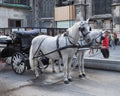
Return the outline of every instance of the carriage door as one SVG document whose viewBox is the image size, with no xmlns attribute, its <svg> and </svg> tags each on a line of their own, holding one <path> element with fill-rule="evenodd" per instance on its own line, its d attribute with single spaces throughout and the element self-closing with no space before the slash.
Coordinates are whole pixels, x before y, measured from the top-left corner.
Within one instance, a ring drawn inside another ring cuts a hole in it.
<svg viewBox="0 0 120 96">
<path fill-rule="evenodd" d="M 18 20 L 14 19 L 16 20 L 12 19 L 9 19 L 8 22 L 8 27 L 21 27 L 21 24 L 22 20 Z"/>
</svg>

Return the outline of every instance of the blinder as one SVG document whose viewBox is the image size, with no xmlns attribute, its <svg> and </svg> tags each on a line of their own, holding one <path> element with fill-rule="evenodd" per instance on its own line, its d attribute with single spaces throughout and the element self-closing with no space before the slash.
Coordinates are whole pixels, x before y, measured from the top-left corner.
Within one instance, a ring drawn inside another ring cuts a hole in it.
<svg viewBox="0 0 120 96">
<path fill-rule="evenodd" d="M 81 31 L 81 32 L 85 31 L 85 28 L 83 27 L 79 27 L 79 31 Z"/>
<path fill-rule="evenodd" d="M 92 28 L 90 27 L 89 31 L 92 31 Z"/>
<path fill-rule="evenodd" d="M 105 37 L 103 36 L 101 36 L 101 41 L 105 39 Z"/>
<path fill-rule="evenodd" d="M 84 39 L 87 35 L 88 33 L 89 35 L 89 32 L 85 34 L 84 31 L 86 31 L 85 27 L 79 27 L 79 32 L 80 30 L 83 36 Z"/>
<path fill-rule="evenodd" d="M 106 37 L 102 36 L 102 32 L 95 40 L 95 42 L 101 44 L 102 42 L 102 40 L 106 39 L 104 38 Z M 97 39 L 100 35 L 101 37 L 100 38 L 100 42 L 97 42 Z"/>
</svg>

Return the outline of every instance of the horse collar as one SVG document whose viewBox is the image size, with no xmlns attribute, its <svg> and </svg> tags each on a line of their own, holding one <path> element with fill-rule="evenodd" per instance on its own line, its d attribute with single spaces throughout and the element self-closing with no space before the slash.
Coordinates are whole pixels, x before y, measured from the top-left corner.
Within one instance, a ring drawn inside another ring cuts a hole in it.
<svg viewBox="0 0 120 96">
<path fill-rule="evenodd" d="M 60 34 L 57 38 L 57 39 L 56 43 L 57 49 L 60 48 L 59 45 L 59 40 Z M 60 50 L 58 50 L 58 52 L 61 59 L 62 59 L 62 55 Z"/>
<path fill-rule="evenodd" d="M 68 31 L 64 33 L 64 36 L 68 36 L 69 32 L 68 34 Z"/>
</svg>

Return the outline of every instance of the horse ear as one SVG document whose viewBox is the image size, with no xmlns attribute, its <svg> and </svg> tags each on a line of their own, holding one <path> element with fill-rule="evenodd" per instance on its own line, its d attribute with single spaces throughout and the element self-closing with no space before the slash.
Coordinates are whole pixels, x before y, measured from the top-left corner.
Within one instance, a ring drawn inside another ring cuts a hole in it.
<svg viewBox="0 0 120 96">
<path fill-rule="evenodd" d="M 89 18 L 85 21 L 88 23 L 90 19 Z"/>
<path fill-rule="evenodd" d="M 83 17 L 80 17 L 80 21 L 82 22 L 83 21 Z"/>
</svg>

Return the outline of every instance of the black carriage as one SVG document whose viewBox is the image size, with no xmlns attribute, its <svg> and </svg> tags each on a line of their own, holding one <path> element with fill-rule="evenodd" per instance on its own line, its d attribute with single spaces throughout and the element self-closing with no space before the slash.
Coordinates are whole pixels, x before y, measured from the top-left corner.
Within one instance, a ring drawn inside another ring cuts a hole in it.
<svg viewBox="0 0 120 96">
<path fill-rule="evenodd" d="M 1 58 L 2 58 L 10 57 L 11 55 L 11 63 L 13 71 L 18 74 L 22 74 L 24 73 L 26 69 L 30 69 L 29 58 L 29 52 L 32 39 L 36 36 L 39 35 L 39 31 L 37 30 L 31 30 L 29 31 L 17 31 L 12 33 L 12 39 L 10 40 L 5 40 L 5 42 L 3 43 L 7 44 L 7 45 L 1 53 Z M 48 64 L 48 59 L 44 58 L 43 57 L 42 61 L 44 65 L 45 68 L 47 68 L 49 63 Z M 39 67 L 40 69 L 40 66 Z"/>
</svg>

